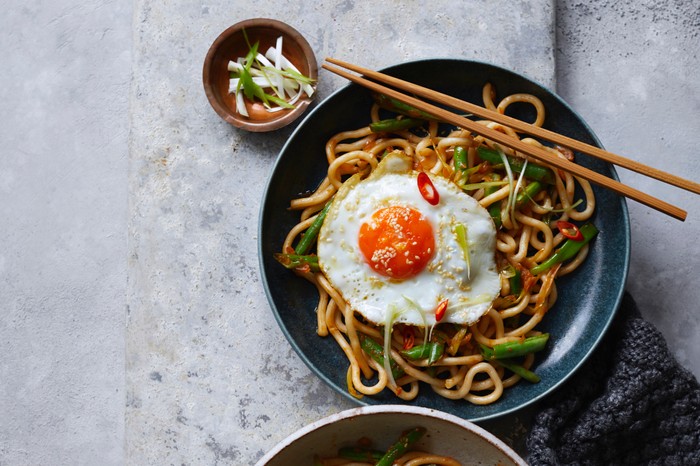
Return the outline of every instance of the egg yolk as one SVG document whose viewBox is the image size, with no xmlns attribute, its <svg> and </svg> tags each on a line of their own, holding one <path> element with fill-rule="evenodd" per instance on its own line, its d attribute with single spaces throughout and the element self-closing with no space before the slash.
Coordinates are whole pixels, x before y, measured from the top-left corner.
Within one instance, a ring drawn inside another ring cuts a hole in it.
<svg viewBox="0 0 700 466">
<path fill-rule="evenodd" d="M 362 224 L 360 228 L 358 240 L 360 249 L 366 261 L 372 269 L 385 276 L 396 279 L 404 279 L 412 277 L 421 272 L 430 260 L 435 249 L 435 241 L 431 224 L 419 211 L 405 206 L 392 206 L 377 210 L 369 221 Z"/>
</svg>

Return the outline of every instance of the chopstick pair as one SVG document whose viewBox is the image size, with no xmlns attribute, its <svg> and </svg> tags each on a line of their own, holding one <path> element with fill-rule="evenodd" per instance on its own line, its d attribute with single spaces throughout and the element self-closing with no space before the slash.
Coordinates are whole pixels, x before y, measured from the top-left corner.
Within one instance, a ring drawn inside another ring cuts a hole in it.
<svg viewBox="0 0 700 466">
<path fill-rule="evenodd" d="M 398 100 L 454 125 L 465 129 L 560 169 L 571 173 L 682 221 L 686 220 L 687 212 L 675 206 L 599 173 L 565 159 L 557 157 L 542 149 L 523 142 L 469 119 L 409 95 L 404 94 L 388 87 L 365 78 L 370 78 L 432 101 L 508 126 L 514 129 L 598 158 L 700 195 L 700 184 L 673 175 L 551 131 L 530 124 L 485 108 L 415 84 L 378 72 L 332 58 L 325 59 L 338 67 L 330 66 L 324 63 L 323 68 L 371 90 Z M 358 76 L 350 73 L 340 68 L 345 68 L 365 76 Z"/>
</svg>

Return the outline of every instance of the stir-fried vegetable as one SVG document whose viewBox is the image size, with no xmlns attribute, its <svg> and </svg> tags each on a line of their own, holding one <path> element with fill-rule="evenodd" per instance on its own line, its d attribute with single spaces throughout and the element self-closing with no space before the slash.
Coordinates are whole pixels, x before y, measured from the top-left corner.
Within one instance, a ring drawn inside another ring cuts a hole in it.
<svg viewBox="0 0 700 466">
<path fill-rule="evenodd" d="M 425 112 L 398 100 L 383 94 L 374 94 L 374 98 L 378 105 L 383 108 L 405 116 L 427 120 L 435 120 L 435 117 Z"/>
<path fill-rule="evenodd" d="M 392 119 L 386 119 L 371 123 L 369 126 L 372 132 L 385 132 L 398 131 L 413 128 L 423 124 L 424 120 L 412 118 L 394 118 Z"/>
<path fill-rule="evenodd" d="M 566 221 L 557 221 L 556 225 L 562 235 L 568 239 L 575 241 L 583 241 L 583 235 L 579 229 L 576 225 L 570 222 Z"/>
<path fill-rule="evenodd" d="M 432 182 L 428 174 L 424 172 L 420 172 L 417 177 L 417 182 L 418 188 L 422 196 L 426 201 L 432 205 L 438 205 L 440 197 L 438 192 Z"/>
<path fill-rule="evenodd" d="M 441 358 L 444 353 L 445 345 L 441 342 L 430 342 L 425 344 L 417 345 L 400 353 L 410 360 L 428 359 L 428 364 L 432 364 Z"/>
<path fill-rule="evenodd" d="M 391 466 L 397 458 L 402 455 L 425 434 L 426 429 L 422 427 L 415 427 L 403 433 L 396 443 L 391 446 L 380 460 L 376 464 L 376 466 Z"/>
<path fill-rule="evenodd" d="M 482 355 L 486 361 L 494 361 L 498 364 L 532 383 L 536 383 L 540 381 L 540 377 L 533 372 L 527 369 L 513 359 L 514 358 L 543 350 L 549 338 L 549 334 L 545 333 L 540 335 L 532 336 L 520 341 L 499 344 L 491 348 L 484 345 L 480 345 Z"/>
<path fill-rule="evenodd" d="M 384 357 L 384 350 L 382 346 L 370 337 L 360 334 L 360 341 L 362 350 L 378 363 L 384 365 L 385 358 Z M 393 358 L 389 357 L 390 374 L 395 380 L 405 374 L 403 370 Z"/>
<path fill-rule="evenodd" d="M 455 146 L 453 154 L 454 163 L 454 167 L 458 172 L 462 173 L 468 169 L 468 157 L 467 150 L 462 146 Z"/>
<path fill-rule="evenodd" d="M 555 265 L 566 261 L 574 257 L 581 249 L 581 248 L 597 235 L 598 231 L 597 227 L 591 223 L 587 223 L 578 228 L 583 238 L 580 240 L 567 239 L 559 249 L 544 262 L 531 268 L 530 271 L 533 275 L 537 275 L 548 270 Z"/>
<path fill-rule="evenodd" d="M 273 256 L 279 263 L 289 269 L 295 269 L 303 271 L 319 272 L 320 268 L 318 260 L 318 256 L 314 255 L 286 254 L 288 253 L 277 253 Z"/>
<path fill-rule="evenodd" d="M 532 199 L 535 195 L 541 191 L 544 187 L 542 183 L 538 181 L 532 181 L 519 192 L 516 197 L 516 208 L 521 206 Z"/>
<path fill-rule="evenodd" d="M 482 353 L 487 360 L 497 359 L 497 360 L 523 356 L 527 354 L 543 350 L 549 338 L 549 333 L 544 333 L 536 336 L 528 337 L 522 340 L 497 344 L 489 351 L 488 347 L 486 351 L 482 347 Z"/>
<path fill-rule="evenodd" d="M 351 460 L 357 462 L 375 462 L 381 459 L 384 454 L 383 451 L 357 447 L 341 447 L 338 451 L 338 456 L 341 458 Z"/>
<path fill-rule="evenodd" d="M 523 286 L 522 274 L 520 270 L 512 265 L 509 264 L 505 272 L 507 277 L 509 281 L 510 294 L 518 296 L 522 292 Z"/>
<path fill-rule="evenodd" d="M 525 160 L 518 157 L 513 157 L 507 156 L 507 163 L 514 172 L 520 173 L 523 171 L 526 178 L 543 182 L 547 184 L 554 184 L 554 178 L 553 172 L 548 168 L 534 163 L 525 164 Z M 477 152 L 480 158 L 493 164 L 499 164 L 503 163 L 501 156 L 501 151 L 497 151 L 483 146 L 477 147 Z"/>
<path fill-rule="evenodd" d="M 310 227 L 305 231 L 295 249 L 295 253 L 301 255 L 306 254 L 314 244 L 329 209 L 332 203 L 330 200 L 319 213 L 312 223 Z"/>
<path fill-rule="evenodd" d="M 498 364 L 523 378 L 524 379 L 532 383 L 536 383 L 540 381 L 540 377 L 533 372 L 519 364 L 510 358 L 502 358 L 497 360 Z M 483 345 L 480 345 L 481 347 L 482 356 L 487 360 L 494 360 L 494 350 Z"/>
</svg>

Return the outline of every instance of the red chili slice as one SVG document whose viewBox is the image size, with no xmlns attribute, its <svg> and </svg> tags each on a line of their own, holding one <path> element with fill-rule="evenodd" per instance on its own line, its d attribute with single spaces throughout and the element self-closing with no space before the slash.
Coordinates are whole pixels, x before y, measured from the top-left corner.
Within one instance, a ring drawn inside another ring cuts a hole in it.
<svg viewBox="0 0 700 466">
<path fill-rule="evenodd" d="M 415 332 L 413 327 L 409 326 L 405 326 L 403 330 L 403 350 L 407 350 L 411 349 L 414 345 L 415 341 Z"/>
<path fill-rule="evenodd" d="M 443 300 L 438 306 L 435 311 L 435 314 L 436 322 L 440 322 L 443 318 L 445 316 L 446 310 L 448 306 L 448 299 Z"/>
<path fill-rule="evenodd" d="M 422 196 L 426 201 L 432 205 L 437 205 L 439 202 L 439 194 L 436 189 L 427 173 L 423 172 L 420 172 L 417 177 L 417 184 L 420 192 Z"/>
<path fill-rule="evenodd" d="M 566 221 L 558 221 L 556 225 L 559 230 L 563 236 L 574 241 L 581 241 L 584 239 L 583 235 L 577 226 L 570 222 Z"/>
</svg>

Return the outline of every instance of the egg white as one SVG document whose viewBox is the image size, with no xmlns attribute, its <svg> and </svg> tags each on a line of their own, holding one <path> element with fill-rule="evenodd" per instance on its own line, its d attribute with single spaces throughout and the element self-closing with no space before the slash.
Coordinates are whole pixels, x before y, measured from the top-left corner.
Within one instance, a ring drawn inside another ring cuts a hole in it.
<svg viewBox="0 0 700 466">
<path fill-rule="evenodd" d="M 318 249 L 319 265 L 333 286 L 341 293 L 347 304 L 375 324 L 384 324 L 391 312 L 391 321 L 421 326 L 429 326 L 435 323 L 435 310 L 439 303 L 448 298 L 449 303 L 445 317 L 440 321 L 462 324 L 472 324 L 488 311 L 493 301 L 500 291 L 500 280 L 495 261 L 496 229 L 487 211 L 450 181 L 438 176 L 430 176 L 440 196 L 440 201 L 435 207 L 423 199 L 417 187 L 417 173 L 412 168 L 412 159 L 399 152 L 393 152 L 384 158 L 370 176 L 362 181 L 358 174 L 346 181 L 336 194 L 319 234 Z M 396 205 L 411 207 L 422 213 L 432 225 L 435 238 L 435 251 L 428 265 L 416 276 L 403 280 L 396 280 L 377 273 L 366 262 L 358 244 L 358 236 L 361 225 L 369 220 L 376 210 Z M 454 229 L 460 223 L 467 227 L 469 265 L 465 259 L 464 250 L 459 244 Z"/>
</svg>

